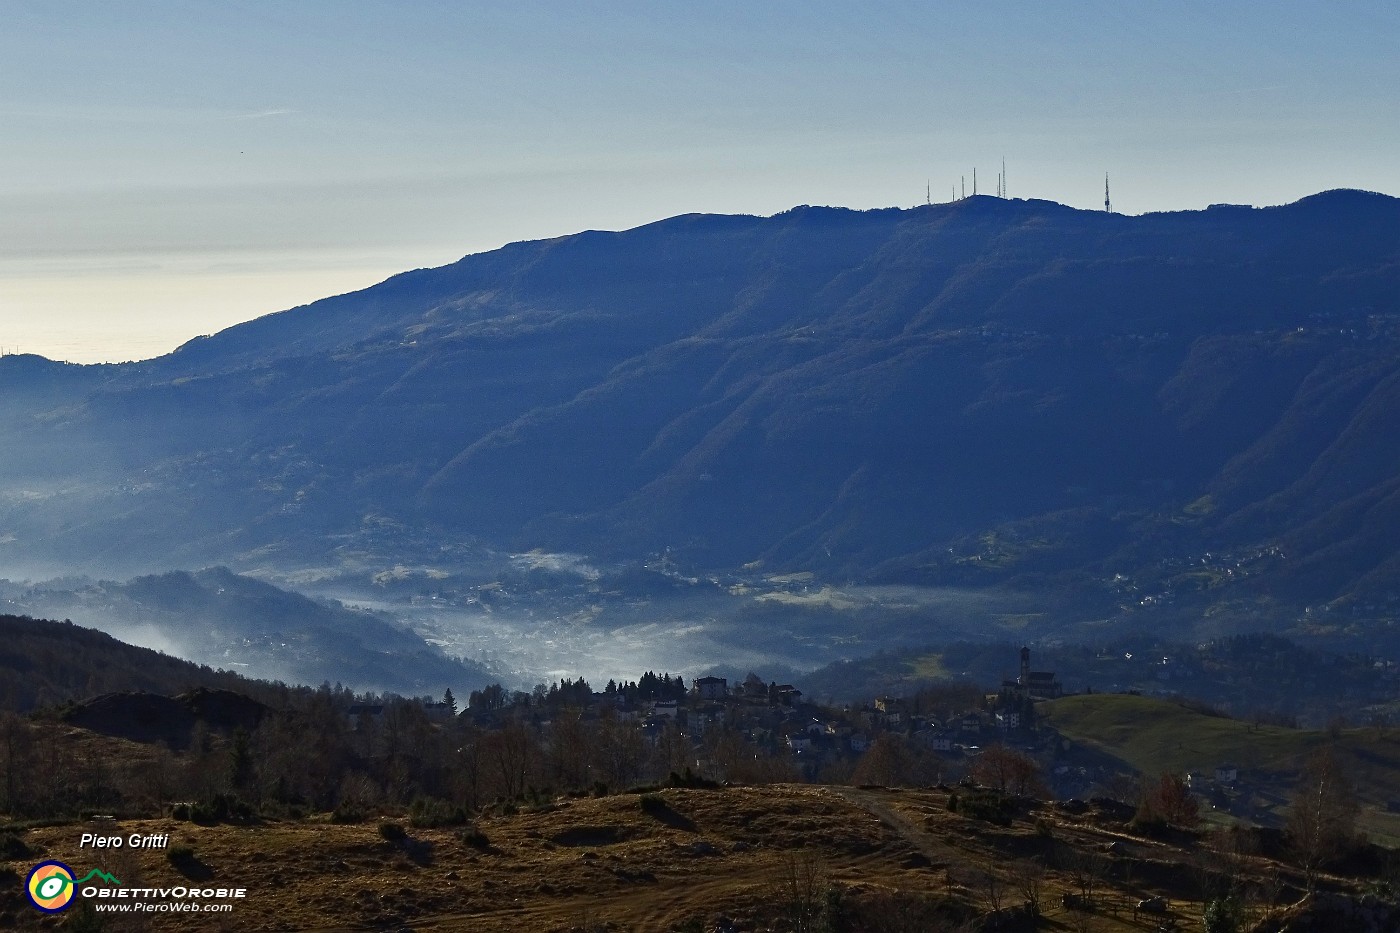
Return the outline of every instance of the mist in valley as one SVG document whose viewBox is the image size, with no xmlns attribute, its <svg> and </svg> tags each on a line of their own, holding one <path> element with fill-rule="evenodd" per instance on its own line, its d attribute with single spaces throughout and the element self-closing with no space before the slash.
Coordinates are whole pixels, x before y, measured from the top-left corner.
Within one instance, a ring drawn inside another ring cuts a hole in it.
<svg viewBox="0 0 1400 933">
<path fill-rule="evenodd" d="M 752 670 L 766 679 L 791 680 L 830 663 L 885 651 L 1002 634 L 1029 608 L 1025 598 L 1002 593 L 944 588 L 825 583 L 809 573 L 685 576 L 661 562 L 601 565 L 575 554 L 480 552 L 469 565 L 377 565 L 361 557 L 334 565 L 246 568 L 241 575 L 222 567 L 136 577 L 120 582 L 87 573 L 35 578 L 18 566 L 0 569 L 0 596 L 6 612 L 70 620 L 134 644 L 243 675 L 292 683 L 340 683 L 355 690 L 439 696 L 448 688 L 461 697 L 492 682 L 528 692 L 535 684 L 585 677 L 598 688 L 608 680 L 633 680 L 647 670 L 697 677 L 711 672 L 740 676 Z"/>
</svg>

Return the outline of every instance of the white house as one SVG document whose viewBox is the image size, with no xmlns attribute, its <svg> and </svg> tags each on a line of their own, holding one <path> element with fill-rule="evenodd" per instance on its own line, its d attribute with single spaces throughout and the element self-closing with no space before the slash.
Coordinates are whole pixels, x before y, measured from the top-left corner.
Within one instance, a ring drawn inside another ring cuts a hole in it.
<svg viewBox="0 0 1400 933">
<path fill-rule="evenodd" d="M 698 695 L 701 700 L 721 700 L 728 696 L 727 679 L 718 677 L 707 676 L 694 680 L 694 686 Z"/>
</svg>

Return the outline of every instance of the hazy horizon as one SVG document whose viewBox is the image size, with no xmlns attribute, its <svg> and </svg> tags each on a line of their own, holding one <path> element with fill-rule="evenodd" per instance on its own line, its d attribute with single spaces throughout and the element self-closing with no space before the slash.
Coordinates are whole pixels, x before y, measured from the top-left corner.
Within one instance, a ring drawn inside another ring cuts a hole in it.
<svg viewBox="0 0 1400 933">
<path fill-rule="evenodd" d="M 1400 32 L 1400 10 L 1377 2 L 1354 5 L 1344 15 L 1301 1 L 1241 9 L 1191 4 L 1129 9 L 1093 0 L 1040 9 L 1005 3 L 940 5 L 740 4 L 512 8 L 311 2 L 292 7 L 255 0 L 193 10 L 158 0 L 128 0 L 74 10 L 25 1 L 10 9 L 0 51 L 9 145 L 0 154 L 0 348 L 79 361 L 117 361 L 161 354 L 196 335 L 510 242 L 637 225 L 687 212 L 769 214 L 803 203 L 869 208 L 944 201 L 963 189 L 992 193 L 1005 158 L 1009 194 L 1100 209 L 1104 172 L 1112 173 L 1114 208 L 1125 213 L 1201 208 L 1213 202 L 1279 204 L 1339 186 L 1400 194 L 1400 102 L 1390 91 L 1400 80 L 1390 38 Z"/>
</svg>

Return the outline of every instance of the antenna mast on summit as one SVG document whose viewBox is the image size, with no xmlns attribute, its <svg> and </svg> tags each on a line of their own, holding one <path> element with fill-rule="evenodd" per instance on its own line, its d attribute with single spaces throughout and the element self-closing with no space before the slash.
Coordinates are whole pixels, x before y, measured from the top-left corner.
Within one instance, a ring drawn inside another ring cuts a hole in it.
<svg viewBox="0 0 1400 933">
<path fill-rule="evenodd" d="M 1111 202 L 1109 192 L 1109 176 L 1107 172 L 1105 175 L 1105 193 L 1104 208 L 1107 213 L 1112 213 Z"/>
<path fill-rule="evenodd" d="M 1007 184 L 1005 159 L 1003 158 L 1002 172 L 1000 177 L 1001 195 L 1004 199 L 1008 197 L 1007 192 Z"/>
<path fill-rule="evenodd" d="M 926 182 L 926 205 L 931 205 L 931 179 Z"/>
</svg>

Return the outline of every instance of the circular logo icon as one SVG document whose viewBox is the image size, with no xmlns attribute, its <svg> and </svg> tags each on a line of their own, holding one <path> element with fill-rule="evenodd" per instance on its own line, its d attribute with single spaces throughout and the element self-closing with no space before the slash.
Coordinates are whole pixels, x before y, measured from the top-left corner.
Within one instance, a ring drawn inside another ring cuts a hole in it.
<svg viewBox="0 0 1400 933">
<path fill-rule="evenodd" d="M 75 889 L 73 872 L 66 864 L 56 861 L 45 861 L 35 866 L 29 874 L 26 884 L 26 894 L 35 908 L 48 913 L 57 913 L 69 907 L 74 897 Z"/>
</svg>

